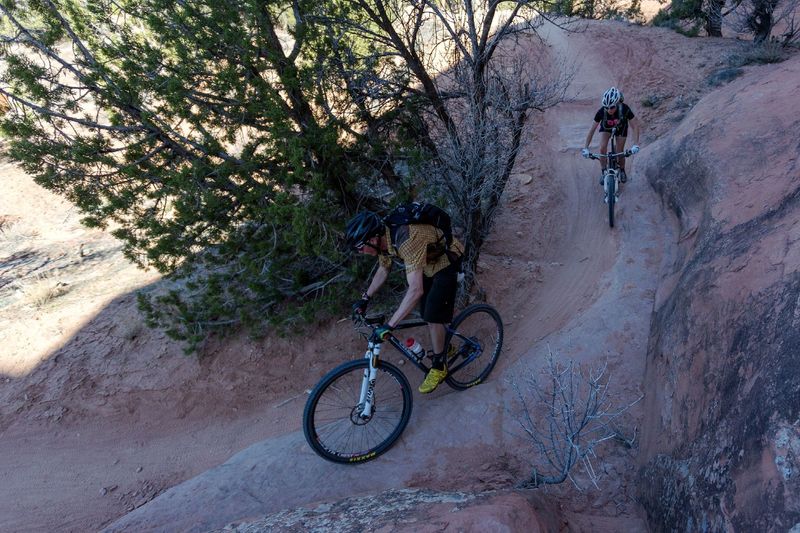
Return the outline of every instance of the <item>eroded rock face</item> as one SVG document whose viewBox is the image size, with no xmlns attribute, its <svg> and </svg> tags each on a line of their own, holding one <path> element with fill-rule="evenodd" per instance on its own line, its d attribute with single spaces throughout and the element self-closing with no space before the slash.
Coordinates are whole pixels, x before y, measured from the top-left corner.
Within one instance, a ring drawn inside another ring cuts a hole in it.
<svg viewBox="0 0 800 533">
<path fill-rule="evenodd" d="M 640 496 L 654 531 L 787 531 L 800 522 L 800 224 L 800 117 L 799 56 L 782 64 L 752 69 L 747 75 L 701 101 L 670 137 L 653 146 L 647 177 L 679 220 L 678 243 L 658 293 L 648 349 L 647 376 L 647 417 L 639 482 Z"/>
<path fill-rule="evenodd" d="M 251 521 L 245 520 L 227 526 L 220 531 L 234 531 L 238 533 L 252 533 L 274 531 L 359 532 L 363 531 L 390 532 L 478 531 L 507 532 L 525 531 L 531 533 L 558 530 L 558 525 L 552 517 L 555 513 L 537 503 L 538 498 L 530 493 L 510 491 L 476 493 L 460 492 L 440 492 L 429 490 L 402 489 L 388 491 L 363 497 L 349 498 L 333 503 L 324 503 L 312 508 L 301 508 L 279 512 L 261 519 Z"/>
</svg>

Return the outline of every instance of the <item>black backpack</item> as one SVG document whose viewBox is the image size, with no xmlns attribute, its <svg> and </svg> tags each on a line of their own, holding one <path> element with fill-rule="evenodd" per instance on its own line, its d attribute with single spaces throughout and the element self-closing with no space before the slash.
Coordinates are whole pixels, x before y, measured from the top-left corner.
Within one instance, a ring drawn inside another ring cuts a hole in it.
<svg viewBox="0 0 800 533">
<path fill-rule="evenodd" d="M 385 217 L 383 221 L 386 226 L 390 229 L 390 233 L 393 245 L 396 241 L 396 232 L 399 227 L 411 224 L 424 224 L 431 225 L 442 231 L 445 244 L 445 250 L 448 250 L 453 241 L 451 218 L 447 212 L 440 208 L 432 204 L 415 202 L 410 202 L 398 206 Z"/>
</svg>

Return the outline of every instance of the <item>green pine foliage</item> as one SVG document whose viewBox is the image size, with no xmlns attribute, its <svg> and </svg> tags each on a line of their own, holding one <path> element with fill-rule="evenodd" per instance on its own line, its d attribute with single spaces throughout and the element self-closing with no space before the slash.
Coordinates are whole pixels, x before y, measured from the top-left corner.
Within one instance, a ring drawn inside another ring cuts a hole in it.
<svg viewBox="0 0 800 533">
<path fill-rule="evenodd" d="M 170 0 L 0 0 L 2 31 L 0 90 L 12 106 L 0 122 L 0 131 L 10 140 L 9 154 L 43 186 L 66 197 L 83 211 L 85 224 L 108 229 L 123 242 L 126 255 L 140 265 L 159 269 L 173 284 L 165 293 L 154 289 L 141 293 L 140 304 L 152 326 L 163 328 L 193 349 L 212 332 L 225 332 L 244 325 L 257 334 L 270 324 L 282 328 L 345 310 L 351 296 L 362 289 L 371 261 L 352 261 L 340 249 L 342 226 L 353 213 L 365 207 L 381 212 L 406 199 L 438 201 L 451 212 L 468 247 L 466 288 L 471 287 L 481 246 L 485 242 L 514 164 L 528 116 L 561 101 L 569 75 L 539 80 L 531 64 L 501 65 L 504 54 L 496 54 L 501 40 L 537 30 L 539 4 L 514 0 L 501 10 L 491 1 L 440 4 L 429 0 L 409 3 L 401 0 L 248 0 L 175 2 Z"/>
<path fill-rule="evenodd" d="M 341 226 L 358 201 L 354 176 L 369 175 L 372 162 L 359 141 L 323 112 L 319 63 L 314 54 L 325 48 L 323 33 L 292 14 L 292 2 L 243 0 L 182 2 L 159 0 L 90 1 L 34 0 L 0 4 L 6 32 L 1 56 L 7 67 L 0 84 L 12 107 L 0 126 L 10 143 L 9 154 L 43 186 L 68 198 L 84 212 L 86 225 L 108 228 L 124 242 L 125 255 L 142 266 L 155 267 L 175 281 L 167 294 L 152 292 L 140 294 L 140 303 L 152 326 L 162 327 L 193 349 L 212 331 L 226 331 L 243 324 L 258 332 L 268 323 L 284 324 L 317 316 L 320 309 L 337 310 L 343 295 L 352 292 L 353 268 L 339 250 Z M 299 14 L 317 3 L 299 2 Z"/>
<path fill-rule="evenodd" d="M 668 7 L 660 10 L 652 20 L 652 25 L 663 27 L 667 27 L 687 36 L 692 37 L 698 36 L 702 29 L 706 19 L 703 0 L 672 0 Z"/>
<path fill-rule="evenodd" d="M 641 9 L 641 0 L 635 0 L 623 3 L 617 0 L 557 0 L 549 5 L 550 10 L 560 15 L 592 19 L 601 19 L 642 20 L 643 16 Z"/>
</svg>

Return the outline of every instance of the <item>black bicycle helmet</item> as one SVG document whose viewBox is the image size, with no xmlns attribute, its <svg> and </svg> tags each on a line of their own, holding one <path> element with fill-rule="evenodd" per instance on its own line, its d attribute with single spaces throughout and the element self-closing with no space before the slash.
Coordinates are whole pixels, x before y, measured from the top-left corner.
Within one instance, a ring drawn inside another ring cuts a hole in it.
<svg viewBox="0 0 800 533">
<path fill-rule="evenodd" d="M 354 249 L 359 249 L 371 238 L 381 234 L 384 230 L 384 225 L 382 220 L 376 213 L 369 211 L 362 211 L 350 220 L 347 225 L 345 237 L 347 246 Z"/>
</svg>

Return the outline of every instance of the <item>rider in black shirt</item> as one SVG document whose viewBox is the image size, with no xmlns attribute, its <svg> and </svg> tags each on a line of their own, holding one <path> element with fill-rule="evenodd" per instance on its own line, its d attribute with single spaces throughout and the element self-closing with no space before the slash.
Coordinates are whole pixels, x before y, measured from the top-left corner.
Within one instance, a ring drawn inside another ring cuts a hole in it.
<svg viewBox="0 0 800 533">
<path fill-rule="evenodd" d="M 602 98 L 602 106 L 596 113 L 592 124 L 587 135 L 585 145 L 581 152 L 583 156 L 588 158 L 590 152 L 588 148 L 599 124 L 601 133 L 600 144 L 600 154 L 607 154 L 609 141 L 612 128 L 617 127 L 617 139 L 616 152 L 624 151 L 629 125 L 633 128 L 634 136 L 634 143 L 630 150 L 634 154 L 639 151 L 639 145 L 640 125 L 631 108 L 624 103 L 622 94 L 617 88 L 611 87 L 604 94 Z M 619 167 L 621 171 L 620 181 L 627 182 L 627 177 L 625 171 L 625 157 L 619 157 Z M 607 158 L 600 158 L 601 169 L 603 173 L 607 166 Z M 602 172 L 599 183 L 603 183 Z"/>
</svg>

